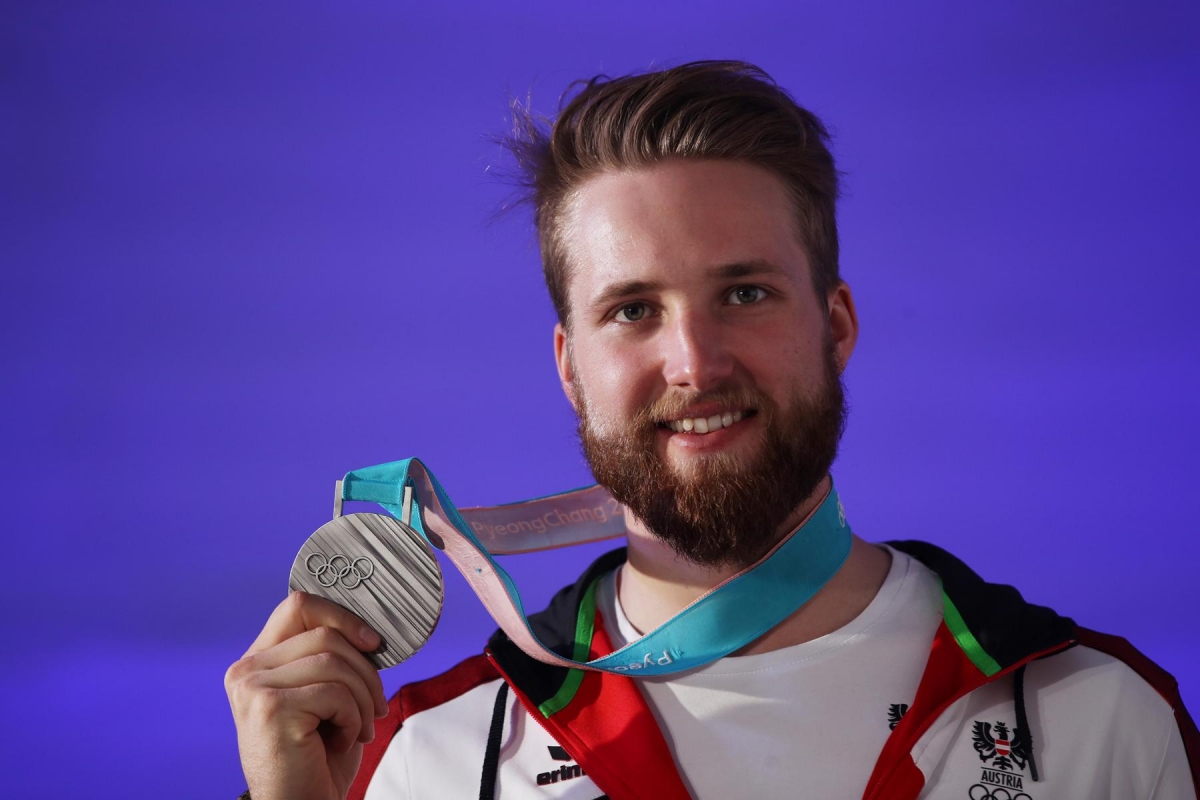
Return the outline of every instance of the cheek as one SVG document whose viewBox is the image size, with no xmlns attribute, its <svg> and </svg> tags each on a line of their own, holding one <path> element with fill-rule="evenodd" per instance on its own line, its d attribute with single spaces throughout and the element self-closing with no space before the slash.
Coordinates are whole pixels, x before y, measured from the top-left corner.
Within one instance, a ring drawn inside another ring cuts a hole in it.
<svg viewBox="0 0 1200 800">
<path fill-rule="evenodd" d="M 601 353 L 578 354 L 580 358 L 576 365 L 579 378 L 588 399 L 590 412 L 608 418 L 628 418 L 654 400 L 653 392 L 656 384 L 653 370 L 647 368 L 647 360 L 644 355 L 625 349 L 609 349 Z"/>
<path fill-rule="evenodd" d="M 823 344 L 820 329 L 789 320 L 787 325 L 772 326 L 755 331 L 739 344 L 737 351 L 739 361 L 757 387 L 777 398 L 803 391 L 824 377 Z"/>
</svg>

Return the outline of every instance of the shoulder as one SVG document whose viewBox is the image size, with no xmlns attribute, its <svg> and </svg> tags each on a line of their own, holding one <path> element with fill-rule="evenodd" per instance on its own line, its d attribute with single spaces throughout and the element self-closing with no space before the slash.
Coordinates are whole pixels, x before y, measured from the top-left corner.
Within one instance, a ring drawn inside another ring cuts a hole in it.
<svg viewBox="0 0 1200 800">
<path fill-rule="evenodd" d="M 1077 708 L 1075 713 L 1110 731 L 1112 738 L 1130 735 L 1152 740 L 1154 730 L 1160 730 L 1167 747 L 1177 744 L 1186 748 L 1195 763 L 1200 767 L 1200 733 L 1183 703 L 1176 679 L 1121 637 L 1096 632 L 1080 627 L 1075 630 L 1079 645 L 1053 657 L 1034 662 L 1026 671 L 1050 703 L 1060 702 Z"/>
<path fill-rule="evenodd" d="M 1135 650 L 1121 638 L 1122 645 L 1115 654 L 1083 643 L 1052 657 L 1030 663 L 1026 671 L 1027 697 L 1031 699 L 1030 722 L 1035 732 L 1034 745 L 1044 750 L 1047 767 L 1072 776 L 1066 785 L 1083 786 L 1099 774 L 1115 797 L 1195 797 L 1186 743 L 1190 739 L 1194 750 L 1196 729 L 1179 699 L 1174 679 Z M 1138 655 L 1131 664 L 1124 647 Z M 1084 633 L 1080 642 L 1091 639 Z"/>
<path fill-rule="evenodd" d="M 1074 720 L 1072 727 L 1091 727 L 1087 737 L 1103 736 L 1119 750 L 1154 748 L 1158 754 L 1176 747 L 1185 747 L 1200 767 L 1200 733 L 1184 705 L 1175 678 L 1120 637 L 1078 628 L 1076 637 L 1079 645 L 1052 657 L 1033 662 L 1027 669 L 1027 676 L 1047 707 L 1061 714 L 1069 714 Z"/>
<path fill-rule="evenodd" d="M 1035 689 L 1041 705 L 1069 707 L 1075 715 L 1097 721 L 1108 721 L 1120 718 L 1126 727 L 1135 720 L 1142 724 L 1168 720 L 1175 717 L 1170 695 L 1175 691 L 1174 681 L 1164 672 L 1165 679 L 1159 680 L 1160 676 L 1152 674 L 1153 681 L 1117 655 L 1082 643 L 1050 657 L 1031 662 L 1026 669 L 1026 683 L 1029 689 Z"/>
<path fill-rule="evenodd" d="M 929 777 L 929 790 L 921 797 L 950 798 L 1000 785 L 1036 797 L 1070 796 L 1112 800 L 1196 797 L 1185 743 L 1191 722 L 1181 704 L 1176 705 L 1124 658 L 1082 643 L 1027 664 L 1022 674 L 1010 673 L 988 683 L 961 699 L 930 732 L 927 746 L 913 752 L 919 768 Z M 1017 698 L 1023 696 L 1023 717 Z"/>
</svg>

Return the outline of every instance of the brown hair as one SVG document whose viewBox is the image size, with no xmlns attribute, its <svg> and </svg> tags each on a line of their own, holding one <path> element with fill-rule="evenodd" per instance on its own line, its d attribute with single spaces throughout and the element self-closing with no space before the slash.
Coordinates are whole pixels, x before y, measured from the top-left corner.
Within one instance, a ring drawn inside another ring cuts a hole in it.
<svg viewBox="0 0 1200 800">
<path fill-rule="evenodd" d="M 591 177 L 605 170 L 635 168 L 668 158 L 740 159 L 769 169 L 783 180 L 795 206 L 799 237 L 810 259 L 814 289 L 821 300 L 840 282 L 836 214 L 839 175 L 828 147 L 829 135 L 821 120 L 802 107 L 762 69 L 741 61 L 696 61 L 660 71 L 611 79 L 603 75 L 571 84 L 560 101 L 560 113 L 547 132 L 548 119 L 535 117 L 528 106 L 512 100 L 513 132 L 501 141 L 516 160 L 525 201 L 533 205 L 545 280 L 560 323 L 569 327 L 568 264 L 559 220 L 573 191 Z M 584 87 L 562 107 L 573 87 Z"/>
</svg>

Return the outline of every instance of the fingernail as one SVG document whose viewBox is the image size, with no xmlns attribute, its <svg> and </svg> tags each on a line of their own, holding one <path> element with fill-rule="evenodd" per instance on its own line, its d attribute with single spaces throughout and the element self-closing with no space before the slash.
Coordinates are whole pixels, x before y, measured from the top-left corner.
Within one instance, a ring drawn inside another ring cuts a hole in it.
<svg viewBox="0 0 1200 800">
<path fill-rule="evenodd" d="M 360 639 L 364 644 L 373 649 L 378 646 L 381 642 L 379 635 L 368 626 L 363 626 L 359 631 Z"/>
</svg>

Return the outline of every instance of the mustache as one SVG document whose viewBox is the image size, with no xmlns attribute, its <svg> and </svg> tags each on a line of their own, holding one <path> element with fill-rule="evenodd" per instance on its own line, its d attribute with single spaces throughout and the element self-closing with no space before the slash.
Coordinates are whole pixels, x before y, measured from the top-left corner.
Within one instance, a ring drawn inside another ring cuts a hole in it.
<svg viewBox="0 0 1200 800">
<path fill-rule="evenodd" d="M 718 405 L 726 408 L 752 410 L 762 414 L 768 414 L 773 407 L 773 403 L 763 391 L 749 387 L 740 387 L 728 386 L 702 392 L 692 393 L 681 391 L 668 392 L 635 415 L 634 424 L 639 427 L 653 428 L 666 421 L 686 416 L 691 409 L 710 404 Z"/>
</svg>

